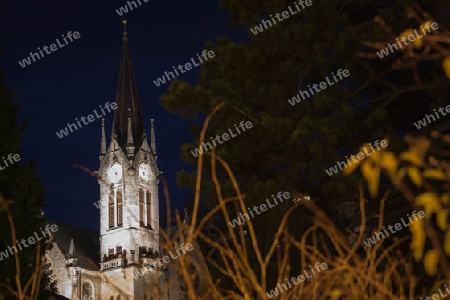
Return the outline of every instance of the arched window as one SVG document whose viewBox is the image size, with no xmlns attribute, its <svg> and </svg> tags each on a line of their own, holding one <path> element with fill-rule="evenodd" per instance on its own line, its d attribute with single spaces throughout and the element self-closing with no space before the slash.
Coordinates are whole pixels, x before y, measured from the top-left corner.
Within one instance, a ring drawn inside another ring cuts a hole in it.
<svg viewBox="0 0 450 300">
<path fill-rule="evenodd" d="M 121 296 L 119 294 L 117 297 L 117 300 L 121 300 Z"/>
<path fill-rule="evenodd" d="M 109 200 L 109 227 L 112 228 L 114 227 L 114 190 L 112 190 L 110 191 Z"/>
<path fill-rule="evenodd" d="M 83 283 L 82 288 L 82 299 L 90 300 L 94 299 L 94 287 L 92 282 L 93 281 L 87 280 Z"/>
<path fill-rule="evenodd" d="M 142 188 L 140 189 L 139 190 L 139 221 L 142 226 L 144 223 L 144 192 Z"/>
<path fill-rule="evenodd" d="M 146 193 L 146 207 L 147 221 L 147 225 L 150 225 L 151 223 L 151 194 L 148 190 Z"/>
<path fill-rule="evenodd" d="M 114 296 L 110 296 L 110 300 L 114 300 Z"/>
<path fill-rule="evenodd" d="M 123 224 L 123 210 L 122 193 L 122 189 L 118 189 L 117 194 L 117 220 L 118 226 L 122 226 Z"/>
</svg>

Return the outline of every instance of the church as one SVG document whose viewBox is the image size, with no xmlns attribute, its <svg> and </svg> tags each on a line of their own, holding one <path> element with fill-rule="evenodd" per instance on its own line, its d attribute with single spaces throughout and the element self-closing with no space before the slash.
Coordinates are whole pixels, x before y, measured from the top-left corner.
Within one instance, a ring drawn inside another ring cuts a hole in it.
<svg viewBox="0 0 450 300">
<path fill-rule="evenodd" d="M 158 184 L 160 172 L 158 168 L 154 126 L 152 118 L 149 137 L 146 133 L 134 74 L 126 28 L 126 20 L 124 20 L 122 55 L 120 67 L 113 123 L 110 142 L 107 147 L 104 119 L 102 125 L 99 160 L 100 166 L 97 175 L 100 191 L 100 233 L 51 220 L 46 221 L 58 225 L 59 230 L 53 235 L 51 245 L 45 255 L 45 272 L 56 285 L 59 295 L 72 300 L 168 300 L 187 299 L 187 285 L 180 271 L 178 257 L 182 255 L 188 263 L 188 272 L 193 280 L 196 295 L 205 294 L 205 284 L 199 274 L 205 263 L 198 244 L 194 241 L 184 244 L 186 232 L 180 233 L 177 226 L 171 226 L 169 239 L 178 246 L 173 250 L 168 252 L 161 246 L 163 239 L 160 233 Z"/>
</svg>

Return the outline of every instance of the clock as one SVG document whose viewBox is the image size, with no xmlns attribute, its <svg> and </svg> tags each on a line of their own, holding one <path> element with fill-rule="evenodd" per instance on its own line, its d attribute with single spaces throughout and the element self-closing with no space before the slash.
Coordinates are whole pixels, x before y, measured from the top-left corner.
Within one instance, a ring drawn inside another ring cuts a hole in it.
<svg viewBox="0 0 450 300">
<path fill-rule="evenodd" d="M 153 178 L 151 169 L 149 165 L 145 163 L 141 163 L 139 167 L 139 177 L 143 180 L 149 182 L 147 181 L 151 181 L 150 180 L 152 176 Z"/>
<path fill-rule="evenodd" d="M 115 163 L 109 168 L 108 173 L 108 178 L 111 183 L 115 183 L 119 182 L 122 178 L 122 168 L 120 164 L 116 163 Z"/>
</svg>

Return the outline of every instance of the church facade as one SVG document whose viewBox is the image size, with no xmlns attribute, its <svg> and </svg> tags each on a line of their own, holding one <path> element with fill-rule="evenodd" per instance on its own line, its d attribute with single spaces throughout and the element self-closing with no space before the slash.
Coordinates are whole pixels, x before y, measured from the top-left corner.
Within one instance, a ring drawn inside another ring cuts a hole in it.
<svg viewBox="0 0 450 300">
<path fill-rule="evenodd" d="M 46 251 L 45 259 L 46 265 L 45 271 L 56 284 L 59 294 L 71 300 L 143 300 L 186 299 L 186 283 L 180 274 L 178 262 L 174 253 L 185 256 L 189 263 L 189 273 L 194 280 L 195 293 L 201 295 L 204 288 L 198 271 L 205 261 L 196 242 L 184 245 L 181 241 L 175 242 L 178 246 L 170 255 L 174 260 L 167 259 L 168 255 L 160 245 L 158 179 L 160 172 L 158 168 L 154 125 L 151 119 L 150 136 L 145 131 L 128 41 L 125 19 L 124 21 L 123 44 L 116 100 L 117 108 L 114 112 L 114 117 L 110 143 L 107 145 L 105 128 L 103 119 L 100 152 L 100 167 L 97 173 L 100 190 L 100 228 L 99 233 L 55 221 L 48 221 L 58 226 L 59 230 L 54 234 L 51 248 Z M 173 226 L 170 231 L 177 232 L 177 227 Z"/>
</svg>

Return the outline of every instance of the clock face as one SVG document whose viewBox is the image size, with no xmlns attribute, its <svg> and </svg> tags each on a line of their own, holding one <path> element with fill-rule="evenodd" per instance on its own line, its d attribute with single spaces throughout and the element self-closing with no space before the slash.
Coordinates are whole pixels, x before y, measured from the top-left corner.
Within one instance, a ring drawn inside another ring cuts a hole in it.
<svg viewBox="0 0 450 300">
<path fill-rule="evenodd" d="M 142 180 L 147 181 L 149 181 L 151 178 L 151 173 L 152 175 L 151 169 L 149 165 L 145 163 L 142 163 L 139 167 L 139 176 Z"/>
<path fill-rule="evenodd" d="M 114 163 L 110 168 L 108 171 L 108 178 L 111 183 L 116 183 L 122 179 L 122 168 L 120 164 L 116 163 Z"/>
</svg>

